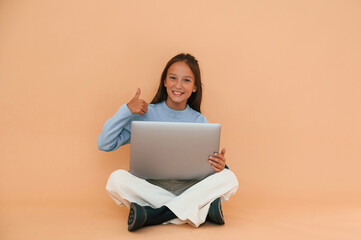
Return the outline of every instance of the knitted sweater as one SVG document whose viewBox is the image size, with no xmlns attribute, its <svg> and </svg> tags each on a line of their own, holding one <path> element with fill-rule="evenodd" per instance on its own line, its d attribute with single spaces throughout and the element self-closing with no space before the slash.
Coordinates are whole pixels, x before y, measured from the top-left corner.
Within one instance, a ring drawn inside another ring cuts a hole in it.
<svg viewBox="0 0 361 240">
<path fill-rule="evenodd" d="M 208 122 L 206 118 L 200 113 L 194 110 L 187 105 L 185 110 L 174 110 L 170 108 L 166 105 L 165 101 L 155 104 L 148 104 L 148 111 L 144 115 L 132 114 L 132 113 L 127 106 L 127 104 L 122 105 L 118 111 L 113 115 L 113 117 L 106 121 L 102 131 L 97 140 L 98 146 L 99 149 L 105 151 L 113 151 L 117 149 L 121 146 L 130 143 L 131 129 L 131 121 L 147 121 L 170 122 L 183 122 L 204 123 Z"/>
</svg>

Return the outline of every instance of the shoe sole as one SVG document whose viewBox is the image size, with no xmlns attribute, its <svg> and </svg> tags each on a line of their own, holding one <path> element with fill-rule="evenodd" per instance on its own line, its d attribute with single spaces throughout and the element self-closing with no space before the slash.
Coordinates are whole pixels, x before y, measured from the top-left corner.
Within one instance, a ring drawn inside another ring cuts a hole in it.
<svg viewBox="0 0 361 240">
<path fill-rule="evenodd" d="M 142 227 L 146 221 L 147 219 L 147 217 L 145 209 L 139 205 L 135 203 L 131 203 L 130 207 L 130 211 L 128 219 L 128 231 L 134 231 Z"/>
</svg>

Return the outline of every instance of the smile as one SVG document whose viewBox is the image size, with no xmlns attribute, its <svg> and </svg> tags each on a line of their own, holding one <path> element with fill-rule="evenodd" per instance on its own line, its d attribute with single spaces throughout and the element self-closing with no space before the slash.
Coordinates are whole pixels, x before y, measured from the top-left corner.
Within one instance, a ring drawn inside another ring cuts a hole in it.
<svg viewBox="0 0 361 240">
<path fill-rule="evenodd" d="M 177 96 L 179 96 L 183 94 L 184 94 L 184 92 L 172 91 L 173 94 Z"/>
</svg>

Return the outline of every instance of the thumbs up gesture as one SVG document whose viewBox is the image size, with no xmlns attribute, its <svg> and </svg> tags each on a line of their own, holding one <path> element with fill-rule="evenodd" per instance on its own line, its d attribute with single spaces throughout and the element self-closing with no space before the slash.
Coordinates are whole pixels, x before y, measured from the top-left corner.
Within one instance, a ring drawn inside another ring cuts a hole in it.
<svg viewBox="0 0 361 240">
<path fill-rule="evenodd" d="M 136 93 L 132 100 L 127 104 L 128 107 L 133 114 L 137 114 L 144 115 L 147 111 L 148 105 L 144 100 L 140 99 L 139 98 L 139 97 L 141 93 L 140 89 L 138 88 Z"/>
</svg>

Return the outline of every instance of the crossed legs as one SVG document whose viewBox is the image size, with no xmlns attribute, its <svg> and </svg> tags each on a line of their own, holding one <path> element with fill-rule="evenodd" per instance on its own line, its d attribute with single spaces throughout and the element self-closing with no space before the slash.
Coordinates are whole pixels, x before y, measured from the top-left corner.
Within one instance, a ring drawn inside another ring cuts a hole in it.
<svg viewBox="0 0 361 240">
<path fill-rule="evenodd" d="M 118 205 L 123 205 L 129 208 L 132 202 L 142 206 L 148 206 L 154 209 L 160 208 L 164 206 L 171 210 L 177 217 L 166 222 L 168 223 L 179 224 L 188 223 L 194 227 L 200 226 L 206 219 L 211 203 L 219 197 L 222 202 L 227 200 L 238 190 L 238 182 L 236 176 L 227 168 L 222 171 L 214 174 L 206 178 L 194 185 L 178 196 L 162 188 L 152 184 L 143 179 L 137 177 L 124 170 L 117 170 L 111 174 L 106 185 L 106 189 L 109 194 Z"/>
</svg>

